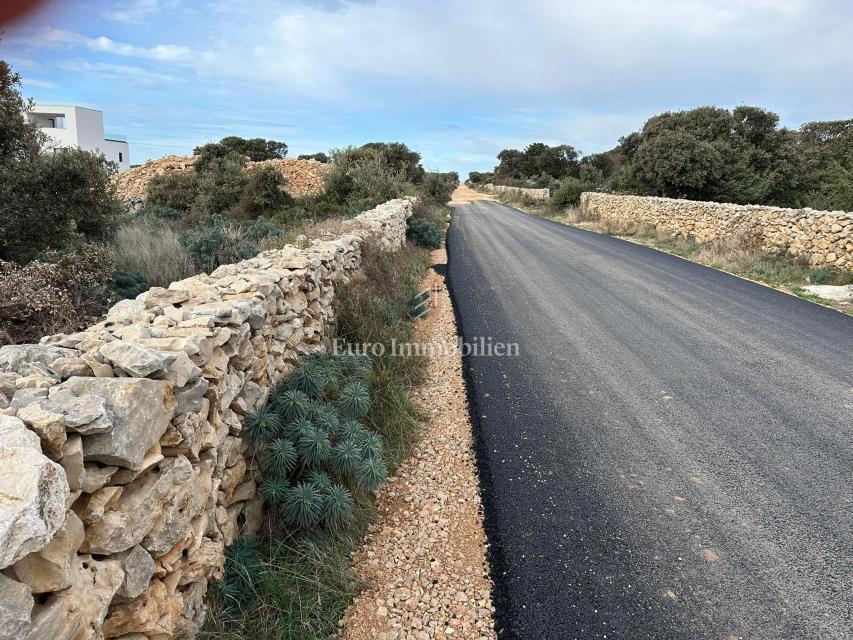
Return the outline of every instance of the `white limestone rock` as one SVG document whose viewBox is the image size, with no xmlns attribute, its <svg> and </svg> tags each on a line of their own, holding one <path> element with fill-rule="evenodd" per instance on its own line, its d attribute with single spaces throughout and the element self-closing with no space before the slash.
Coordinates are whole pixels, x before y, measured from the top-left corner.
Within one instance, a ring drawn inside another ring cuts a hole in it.
<svg viewBox="0 0 853 640">
<path fill-rule="evenodd" d="M 19 640 L 29 629 L 31 625 L 31 613 L 34 605 L 34 601 L 29 588 L 26 584 L 20 583 L 0 574 L 0 640 Z"/>
<path fill-rule="evenodd" d="M 73 511 L 68 511 L 64 525 L 43 549 L 29 554 L 14 564 L 14 571 L 19 580 L 27 584 L 33 593 L 42 593 L 62 590 L 72 585 L 75 568 L 73 564 L 84 536 L 84 528 L 82 522 Z"/>
<path fill-rule="evenodd" d="M 112 554 L 124 551 L 141 542 L 162 515 L 163 506 L 173 500 L 182 490 L 193 475 L 192 466 L 186 457 L 181 456 L 164 460 L 159 467 L 159 473 L 151 471 L 125 487 L 123 494 L 117 499 L 110 502 L 101 516 L 87 527 L 84 543 L 80 546 L 84 552 L 99 554 Z"/>
<path fill-rule="evenodd" d="M 148 376 L 157 375 L 165 372 L 174 360 L 174 354 L 162 353 L 121 339 L 101 345 L 99 350 L 102 356 L 117 367 L 131 376 L 143 378 Z"/>
<path fill-rule="evenodd" d="M 84 459 L 131 469 L 139 469 L 145 455 L 159 440 L 168 426 L 173 414 L 175 399 L 170 385 L 166 382 L 140 378 L 94 378 L 72 377 L 61 386 L 78 394 L 90 394 L 104 398 L 106 409 L 112 419 L 113 429 L 106 432 L 86 436 L 83 441 L 84 449 Z"/>
<path fill-rule="evenodd" d="M 70 493 L 64 471 L 61 466 L 44 456 L 26 428 L 20 420 L 6 416 L 0 416 L 3 437 L 0 441 L 0 569 L 10 566 L 28 554 L 41 549 L 50 541 L 65 521 L 65 505 Z"/>
</svg>

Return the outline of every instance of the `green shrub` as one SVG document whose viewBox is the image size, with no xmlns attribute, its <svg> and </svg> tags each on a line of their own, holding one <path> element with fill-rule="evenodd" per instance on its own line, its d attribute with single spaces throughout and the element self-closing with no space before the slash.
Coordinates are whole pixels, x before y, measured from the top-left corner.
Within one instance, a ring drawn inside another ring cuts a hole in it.
<svg viewBox="0 0 853 640">
<path fill-rule="evenodd" d="M 326 178 L 325 195 L 318 203 L 318 207 L 324 214 L 355 213 L 370 209 L 389 200 L 413 193 L 413 184 L 406 179 L 407 171 L 397 166 L 403 161 L 391 163 L 382 150 L 366 145 L 358 149 L 350 147 L 346 149 L 333 151 L 333 160 L 334 168 Z"/>
<path fill-rule="evenodd" d="M 298 157 L 299 160 L 314 160 L 321 163 L 327 164 L 331 162 L 331 160 L 327 154 L 322 152 L 311 154 L 300 154 Z"/>
<path fill-rule="evenodd" d="M 406 234 L 407 239 L 421 246 L 429 248 L 437 248 L 441 246 L 442 238 L 442 231 L 438 224 L 430 220 L 422 218 L 411 218 L 408 222 Z"/>
<path fill-rule="evenodd" d="M 294 198 L 284 190 L 285 180 L 280 171 L 270 166 L 265 166 L 251 172 L 238 204 L 238 209 L 241 217 L 254 219 L 262 215 L 270 216 L 294 204 Z"/>
<path fill-rule="evenodd" d="M 811 283 L 816 284 L 827 284 L 834 280 L 834 274 L 825 268 L 817 268 L 810 271 L 808 278 Z"/>
<path fill-rule="evenodd" d="M 145 275 L 139 272 L 129 272 L 121 270 L 115 270 L 112 275 L 112 282 L 111 291 L 113 300 L 117 301 L 125 299 L 133 299 L 140 294 L 146 291 L 149 287 Z"/>
<path fill-rule="evenodd" d="M 152 177 L 147 189 L 146 207 L 161 207 L 178 211 L 183 214 L 189 213 L 198 194 L 198 178 L 196 172 L 189 170 L 185 170 Z"/>
<path fill-rule="evenodd" d="M 456 174 L 446 174 L 435 172 L 428 172 L 425 176 L 419 188 L 419 195 L 431 202 L 441 205 L 445 204 L 449 201 L 454 190 L 458 184 L 458 174 L 454 182 L 453 176 Z"/>
<path fill-rule="evenodd" d="M 242 234 L 242 230 L 239 225 L 231 223 L 221 216 L 212 216 L 201 222 L 196 232 L 185 235 L 181 238 L 181 242 L 189 254 L 197 270 L 206 272 L 210 272 L 220 265 L 238 262 L 255 256 L 259 251 L 257 244 L 245 239 Z"/>
<path fill-rule="evenodd" d="M 24 160 L 31 160 L 39 154 L 44 137 L 35 122 L 30 122 L 24 115 L 32 105 L 32 101 L 24 100 L 19 89 L 22 80 L 20 75 L 12 71 L 7 62 L 0 60 L 0 164 L 11 164 Z"/>
<path fill-rule="evenodd" d="M 281 228 L 265 219 L 260 218 L 247 224 L 241 224 L 222 215 L 214 215 L 203 219 L 193 231 L 181 237 L 181 243 L 185 248 L 197 270 L 208 272 L 223 264 L 228 264 L 254 257 L 260 252 L 259 245 L 264 239 L 281 234 Z"/>
<path fill-rule="evenodd" d="M 259 161 L 284 158 L 287 152 L 287 143 L 259 138 L 247 139 L 236 136 L 228 136 L 215 143 L 209 143 L 194 149 L 193 154 L 197 156 L 196 167 L 201 170 L 206 169 L 209 162 L 213 160 L 225 157 L 231 154 L 254 161 Z"/>
<path fill-rule="evenodd" d="M 277 385 L 264 406 L 246 415 L 245 426 L 249 439 L 261 453 L 265 476 L 260 490 L 266 501 L 280 507 L 284 525 L 307 529 L 323 524 L 332 527 L 341 527 L 352 516 L 353 491 L 375 491 L 388 473 L 382 458 L 383 442 L 379 435 L 370 433 L 356 420 L 367 415 L 371 402 L 368 387 L 371 371 L 369 361 L 355 356 L 326 356 L 303 359 L 287 380 Z"/>
<path fill-rule="evenodd" d="M 554 209 L 559 210 L 577 206 L 580 201 L 580 195 L 585 191 L 590 190 L 590 186 L 578 179 L 573 177 L 567 177 L 562 180 L 558 189 L 552 195 L 548 204 Z"/>
<path fill-rule="evenodd" d="M 144 220 L 148 219 L 157 220 L 164 220 L 173 221 L 180 220 L 182 216 L 181 212 L 171 207 L 148 202 L 134 214 L 137 219 Z"/>
<path fill-rule="evenodd" d="M 116 169 L 101 156 L 77 149 L 59 149 L 52 153 L 44 153 L 12 163 L 0 163 L 0 259 L 14 260 L 23 263 L 35 257 L 38 252 L 50 249 L 64 249 L 81 241 L 102 240 L 111 235 L 124 208 L 116 196 L 112 178 Z"/>
<path fill-rule="evenodd" d="M 231 153 L 223 157 L 212 159 L 203 169 L 197 168 L 197 195 L 192 205 L 190 213 L 194 219 L 199 220 L 208 215 L 225 214 L 234 209 L 240 200 L 249 180 L 243 170 L 244 160 L 235 154 Z"/>
</svg>

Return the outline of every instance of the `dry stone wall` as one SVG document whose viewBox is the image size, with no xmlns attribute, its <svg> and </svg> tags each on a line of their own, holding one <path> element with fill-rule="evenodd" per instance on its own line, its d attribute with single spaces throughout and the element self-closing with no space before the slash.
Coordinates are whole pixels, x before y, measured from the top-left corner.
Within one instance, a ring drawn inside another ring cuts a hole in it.
<svg viewBox="0 0 853 640">
<path fill-rule="evenodd" d="M 492 193 L 507 194 L 511 196 L 523 196 L 535 201 L 543 202 L 548 201 L 550 197 L 550 193 L 549 189 L 537 189 L 516 187 L 512 186 L 496 185 L 488 183 L 483 186 L 484 191 Z"/>
<path fill-rule="evenodd" d="M 243 414 L 263 403 L 271 385 L 288 374 L 301 356 L 323 351 L 333 317 L 332 304 L 335 288 L 360 266 L 362 244 L 369 239 L 392 251 L 405 243 L 406 222 L 412 211 L 411 199 L 393 200 L 349 221 L 345 235 L 301 249 L 290 246 L 141 294 L 114 306 L 103 321 L 77 334 L 45 337 L 40 344 L 6 346 L 0 349 L 0 639 L 31 640 L 144 639 L 191 638 L 204 621 L 207 585 L 222 575 L 225 548 L 239 535 L 254 536 L 260 524 L 259 470 L 241 436 Z"/>
<path fill-rule="evenodd" d="M 745 205 L 651 197 L 586 192 L 581 195 L 580 206 L 585 215 L 620 225 L 644 224 L 653 225 L 660 231 L 685 238 L 690 237 L 703 244 L 717 240 L 745 236 L 758 245 L 766 253 L 792 256 L 816 266 L 828 266 L 853 271 L 853 213 L 781 208 L 759 205 Z"/>
</svg>

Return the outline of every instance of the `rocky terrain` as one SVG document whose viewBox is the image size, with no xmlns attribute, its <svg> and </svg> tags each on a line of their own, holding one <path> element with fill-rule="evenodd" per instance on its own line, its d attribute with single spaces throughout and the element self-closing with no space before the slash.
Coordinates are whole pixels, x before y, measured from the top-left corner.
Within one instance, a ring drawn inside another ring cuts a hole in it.
<svg viewBox="0 0 853 640">
<path fill-rule="evenodd" d="M 296 197 L 319 194 L 323 192 L 325 178 L 331 170 L 331 165 L 318 162 L 314 160 L 301 160 L 289 158 L 278 160 L 269 160 L 256 162 L 247 161 L 245 169 L 251 171 L 259 167 L 272 166 L 279 170 L 285 179 L 287 191 Z M 177 156 L 171 155 L 155 160 L 151 160 L 138 167 L 117 175 L 115 181 L 119 197 L 126 201 L 137 202 L 145 199 L 149 182 L 153 177 L 193 168 L 196 156 Z"/>
</svg>

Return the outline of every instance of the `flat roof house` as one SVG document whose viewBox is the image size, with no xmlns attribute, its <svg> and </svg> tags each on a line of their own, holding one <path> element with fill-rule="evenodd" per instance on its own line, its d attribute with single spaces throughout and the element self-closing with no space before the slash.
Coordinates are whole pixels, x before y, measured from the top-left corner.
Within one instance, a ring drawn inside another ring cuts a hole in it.
<svg viewBox="0 0 853 640">
<path fill-rule="evenodd" d="M 29 119 L 37 123 L 42 132 L 48 136 L 48 148 L 67 148 L 78 147 L 84 150 L 96 153 L 103 153 L 106 159 L 117 164 L 120 172 L 130 169 L 128 141 L 122 136 L 106 136 L 104 130 L 104 120 L 102 111 L 71 105 L 55 105 L 37 104 L 27 114 Z"/>
</svg>

